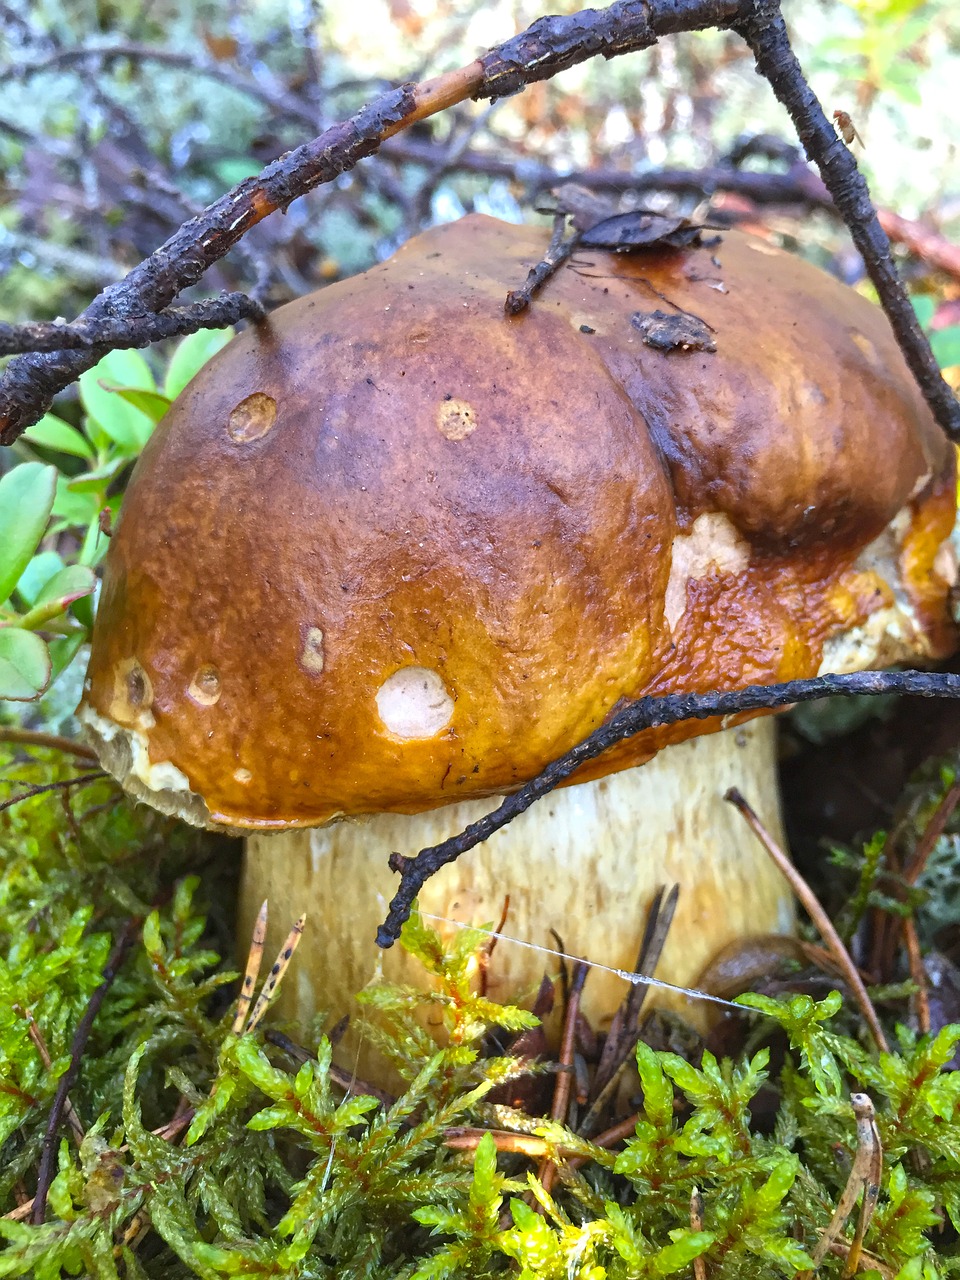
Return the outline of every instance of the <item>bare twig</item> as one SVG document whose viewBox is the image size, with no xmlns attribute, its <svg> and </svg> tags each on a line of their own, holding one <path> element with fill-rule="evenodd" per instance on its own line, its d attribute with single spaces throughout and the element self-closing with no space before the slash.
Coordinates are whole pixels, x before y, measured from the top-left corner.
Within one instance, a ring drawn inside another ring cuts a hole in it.
<svg viewBox="0 0 960 1280">
<path fill-rule="evenodd" d="M 914 885 L 926 866 L 929 857 L 943 833 L 950 818 L 960 803 L 960 778 L 956 778 L 949 787 L 927 823 L 915 846 L 907 866 L 901 872 L 897 864 L 896 841 L 897 832 L 890 833 L 884 849 L 884 859 L 893 894 L 902 902 L 907 898 L 906 889 Z M 871 951 L 871 969 L 879 981 L 888 979 L 894 968 L 897 946 L 904 929 L 904 917 L 878 907 L 873 912 L 873 935 Z"/>
<path fill-rule="evenodd" d="M 475 1150 L 484 1136 L 488 1134 L 492 1137 L 498 1151 L 507 1153 L 520 1154 L 536 1159 L 546 1160 L 552 1156 L 563 1158 L 565 1151 L 537 1136 L 512 1132 L 508 1130 L 491 1130 L 479 1128 L 470 1128 L 461 1126 L 448 1129 L 444 1131 L 444 1142 L 449 1149 L 468 1151 Z"/>
<path fill-rule="evenodd" d="M 639 1034 L 639 1018 L 649 987 L 641 982 L 631 985 L 623 1002 L 614 1015 L 597 1070 L 595 1090 L 602 1090 L 634 1048 Z M 658 888 L 648 913 L 635 968 L 637 975 L 654 976 L 675 914 L 681 886 L 673 885 L 668 893 L 665 885 Z"/>
<path fill-rule="evenodd" d="M 57 750 L 95 763 L 97 759 L 96 753 L 89 747 L 73 739 L 51 733 L 11 726 L 0 726 L 0 742 L 22 745 L 29 748 Z"/>
<path fill-rule="evenodd" d="M 520 288 L 508 292 L 504 305 L 504 309 L 508 315 L 517 315 L 528 307 L 534 294 L 552 277 L 575 249 L 580 239 L 580 234 L 575 230 L 568 238 L 564 239 L 566 224 L 566 213 L 555 214 L 552 236 L 542 259 L 529 270 L 526 280 Z"/>
<path fill-rule="evenodd" d="M 914 885 L 925 868 L 930 855 L 943 834 L 948 822 L 960 803 L 960 776 L 949 787 L 932 815 L 914 849 L 913 853 L 902 874 L 902 881 L 909 886 Z"/>
<path fill-rule="evenodd" d="M 930 1005 L 928 991 L 928 976 L 924 966 L 915 921 L 911 916 L 903 920 L 903 932 L 911 978 L 917 989 L 915 995 L 912 999 L 917 1022 L 917 1028 L 923 1036 L 931 1031 Z"/>
<path fill-rule="evenodd" d="M 960 698 L 960 676 L 948 673 L 910 672 L 863 672 L 844 675 L 829 675 L 765 686 L 751 686 L 737 691 L 677 694 L 641 698 L 622 709 L 575 747 L 558 758 L 490 813 L 438 845 L 423 849 L 413 858 L 394 853 L 388 864 L 401 875 L 401 882 L 376 937 L 379 946 L 386 948 L 393 946 L 423 884 L 442 867 L 475 847 L 574 774 L 576 770 L 614 745 L 647 729 L 694 719 L 733 716 L 763 708 L 774 708 L 828 696 L 856 694 L 875 696 L 888 693 L 911 694 L 917 696 Z"/>
<path fill-rule="evenodd" d="M 266 1013 L 276 996 L 279 987 L 295 953 L 301 939 L 306 918 L 304 913 L 294 923 L 274 963 L 251 1013 L 245 1030 L 248 1034 L 254 1031 Z M 256 965 L 259 971 L 259 959 Z"/>
<path fill-rule="evenodd" d="M 29 1035 L 47 1072 L 51 1072 L 54 1066 L 45 1039 L 32 1011 L 15 1004 L 12 1009 L 27 1021 Z M 68 1097 L 64 1103 L 63 1111 L 78 1149 L 83 1141 L 85 1133 L 82 1123 L 71 1101 Z"/>
<path fill-rule="evenodd" d="M 340 1088 L 350 1094 L 376 1097 L 385 1107 L 392 1107 L 397 1100 L 395 1096 L 380 1088 L 331 1063 L 329 1069 L 330 1079 Z M 281 1049 L 301 1065 L 308 1061 L 314 1061 L 314 1055 L 281 1032 L 271 1028 L 265 1034 L 265 1040 Z"/>
<path fill-rule="evenodd" d="M 557 1123 L 566 1124 L 573 1081 L 573 1070 L 576 1030 L 582 992 L 589 970 L 587 964 L 575 963 L 564 1015 L 564 1025 L 558 1059 L 558 1068 L 550 1117 Z M 538 1176 L 545 1190 L 550 1193 L 557 1171 L 556 1165 L 546 1158 L 539 1167 Z"/>
<path fill-rule="evenodd" d="M 278 113 L 312 126 L 315 114 L 295 96 L 285 92 L 277 85 L 270 85 L 262 80 L 239 73 L 227 64 L 189 52 L 168 49 L 161 46 L 130 42 L 117 42 L 101 45 L 87 45 L 60 49 L 46 57 L 4 67 L 4 77 L 25 81 L 46 73 L 81 64 L 101 65 L 123 60 L 134 63 L 153 62 L 218 81 L 237 92 L 257 99 Z"/>
<path fill-rule="evenodd" d="M 690 1226 L 692 1231 L 699 1232 L 703 1230 L 703 1199 L 698 1187 L 693 1187 L 690 1196 Z M 706 1263 L 701 1254 L 693 1259 L 693 1266 L 694 1280 L 706 1280 Z"/>
<path fill-rule="evenodd" d="M 489 967 L 499 938 L 507 922 L 510 906 L 510 895 L 506 893 L 500 919 L 493 933 L 479 951 L 477 956 L 478 978 L 478 989 L 480 996 L 487 996 Z"/>
<path fill-rule="evenodd" d="M 960 441 L 960 403 L 946 384 L 901 281 L 890 252 L 890 244 L 871 201 L 869 190 L 853 155 L 837 133 L 805 79 L 791 47 L 778 0 L 752 0 L 732 24 L 752 50 L 760 73 L 768 80 L 775 95 L 789 113 L 808 156 L 817 164 L 824 182 L 847 225 L 908 364 L 938 422 L 952 439 Z"/>
<path fill-rule="evenodd" d="M 593 1083 L 593 1100 L 580 1125 L 579 1132 L 588 1137 L 598 1123 L 609 1101 L 614 1095 L 627 1063 L 635 1049 L 640 1035 L 639 1018 L 649 985 L 640 982 L 631 984 L 626 996 L 613 1017 Z M 650 906 L 635 968 L 636 974 L 653 978 L 669 932 L 679 897 L 679 886 L 675 884 L 667 894 L 665 886 L 660 886 Z"/>
<path fill-rule="evenodd" d="M 91 996 L 86 1009 L 75 1031 L 71 1046 L 69 1063 L 59 1081 L 44 1137 L 36 1191 L 31 1216 L 33 1223 L 42 1224 L 45 1218 L 47 1198 L 54 1174 L 57 1137 L 67 1098 L 78 1076 L 83 1054 L 99 1010 L 119 971 L 140 927 L 140 920 L 130 919 L 122 929 L 104 968 L 101 982 Z"/>
<path fill-rule="evenodd" d="M 838 932 L 813 892 L 764 826 L 753 809 L 736 788 L 731 788 L 724 797 L 739 810 L 786 880 L 826 942 L 840 970 L 856 999 L 878 1049 L 882 1052 L 889 1052 L 889 1046 L 863 981 Z"/>
<path fill-rule="evenodd" d="M 30 786 L 15 796 L 0 802 L 0 812 L 8 809 L 23 801 L 48 792 L 59 791 L 111 777 L 105 772 L 101 770 L 52 783 Z"/>
<path fill-rule="evenodd" d="M 495 177 L 501 177 L 524 185 L 534 192 L 565 183 L 572 183 L 589 189 L 625 193 L 669 192 L 681 195 L 708 196 L 723 191 L 741 195 L 759 205 L 780 205 L 801 204 L 806 208 L 834 209 L 832 199 L 819 177 L 810 167 L 799 161 L 791 165 L 787 172 L 759 172 L 721 163 L 701 169 L 646 169 L 638 173 L 625 169 L 603 166 L 582 170 L 564 171 L 527 157 L 512 158 L 479 150 L 467 150 L 447 164 L 446 168 Z M 431 166 L 437 160 L 437 144 L 404 135 L 386 141 L 382 149 L 384 157 Z"/>
<path fill-rule="evenodd" d="M 242 293 L 228 293 L 216 298 L 127 320 L 82 320 L 72 323 L 40 322 L 15 325 L 0 322 L 0 355 L 27 352 L 55 352 L 71 350 L 95 350 L 101 354 L 108 349 L 141 348 L 161 339 L 190 334 L 206 328 L 225 328 L 245 319 L 260 323 L 265 317 L 264 307 L 257 299 Z"/>
</svg>

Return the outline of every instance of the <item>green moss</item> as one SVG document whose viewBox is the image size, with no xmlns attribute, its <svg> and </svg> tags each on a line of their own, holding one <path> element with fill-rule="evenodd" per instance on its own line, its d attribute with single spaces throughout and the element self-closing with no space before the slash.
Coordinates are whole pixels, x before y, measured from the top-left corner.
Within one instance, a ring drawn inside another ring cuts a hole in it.
<svg viewBox="0 0 960 1280">
<path fill-rule="evenodd" d="M 490 1027 L 513 1033 L 531 1025 L 531 1014 L 494 1005 L 470 991 L 470 972 L 481 935 L 464 930 L 448 948 L 415 916 L 402 941 L 439 983 L 433 996 L 380 985 L 364 993 L 365 1011 L 407 1088 L 393 1105 L 345 1093 L 333 1083 L 330 1042 L 321 1035 L 300 1065 L 258 1034 L 232 1034 L 234 974 L 218 957 L 231 952 L 229 873 L 236 853 L 127 804 L 106 780 L 78 789 L 68 807 L 56 791 L 0 812 L 0 1208 L 1 1276 L 156 1277 L 369 1277 L 414 1280 L 495 1276 L 608 1278 L 691 1277 L 698 1258 L 710 1280 L 750 1275 L 758 1280 L 802 1273 L 842 1194 L 858 1147 L 850 1091 L 871 1097 L 885 1152 L 880 1201 L 864 1245 L 874 1275 L 920 1280 L 960 1273 L 960 1073 L 950 1070 L 960 1025 L 922 1038 L 900 1027 L 894 1052 L 878 1055 L 864 1048 L 839 997 L 746 998 L 756 1017 L 753 1050 L 737 1062 L 703 1054 L 696 1062 L 640 1044 L 637 1055 L 642 1107 L 634 1135 L 618 1150 L 606 1150 L 546 1119 L 519 1115 L 488 1096 L 519 1068 L 508 1056 L 488 1056 Z M 119 931 L 134 921 L 139 939 L 99 1011 L 71 1099 L 85 1134 L 79 1147 L 64 1125 L 44 1223 L 34 1226 L 15 1210 L 35 1189 L 43 1138 L 58 1079 L 69 1063 L 70 1043 Z M 489 1132 L 468 1155 L 447 1146 L 448 1130 L 464 1125 L 538 1135 L 559 1163 L 559 1178 L 548 1192 L 527 1157 L 499 1150 Z M 28 765 L 0 746 L 3 780 L 56 781 L 74 772 L 53 752 Z M 856 919 L 874 890 L 878 847 L 872 843 L 856 864 L 847 919 Z M 449 1046 L 439 1050 L 410 1009 L 427 1000 L 445 1021 Z M 761 1126 L 753 1118 L 758 1095 L 776 1090 L 775 1115 Z M 225 903 L 221 919 L 210 924 L 200 899 Z M 843 1258 L 830 1254 L 818 1274 L 841 1275 Z M 702 1222 L 690 1223 L 694 1190 L 703 1200 Z"/>
</svg>

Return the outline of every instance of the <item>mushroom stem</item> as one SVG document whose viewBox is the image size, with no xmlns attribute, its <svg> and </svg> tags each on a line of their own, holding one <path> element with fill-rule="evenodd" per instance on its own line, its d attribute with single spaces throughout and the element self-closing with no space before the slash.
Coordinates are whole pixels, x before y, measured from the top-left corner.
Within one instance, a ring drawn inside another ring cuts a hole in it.
<svg viewBox="0 0 960 1280">
<path fill-rule="evenodd" d="M 556 969 L 553 957 L 509 943 L 509 937 L 555 949 L 554 929 L 567 952 L 615 968 L 633 969 L 650 902 L 660 884 L 680 884 L 679 904 L 656 976 L 689 987 L 714 955 L 736 938 L 759 933 L 790 933 L 795 922 L 791 890 L 724 795 L 733 785 L 749 796 L 768 830 L 782 840 L 773 719 L 766 717 L 667 747 L 642 766 L 555 791 L 486 842 L 430 879 L 420 895 L 420 910 L 443 919 L 480 925 L 499 919 L 509 893 L 509 917 L 487 972 L 487 994 L 501 1003 L 521 1003 L 535 996 L 542 974 Z M 396 881 L 386 862 L 392 850 L 413 853 L 454 833 L 497 803 L 487 797 L 411 816 L 391 814 L 248 838 L 241 894 L 241 938 L 249 933 L 263 898 L 271 900 L 273 941 L 280 941 L 287 915 L 307 912 L 312 924 L 296 964 L 298 975 L 283 988 L 280 1012 L 305 1024 L 319 1007 L 338 1017 L 351 1008 L 351 997 L 382 972 L 389 981 L 423 986 L 421 966 L 398 948 L 382 953 L 373 940 Z M 625 992 L 623 980 L 598 969 L 587 984 L 582 1008 L 594 1027 L 605 1031 Z M 691 999 L 654 993 L 650 997 L 702 1024 L 702 1010 Z M 457 926 L 430 921 L 447 935 Z"/>
</svg>

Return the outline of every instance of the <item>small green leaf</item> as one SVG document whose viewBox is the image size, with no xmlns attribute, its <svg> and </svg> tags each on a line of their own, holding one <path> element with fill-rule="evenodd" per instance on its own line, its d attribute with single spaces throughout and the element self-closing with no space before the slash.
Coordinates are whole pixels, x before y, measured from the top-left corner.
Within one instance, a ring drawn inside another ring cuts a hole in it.
<svg viewBox="0 0 960 1280">
<path fill-rule="evenodd" d="M 156 392 L 154 379 L 144 358 L 136 350 L 111 351 L 93 368 L 82 374 L 79 380 L 81 402 L 87 413 L 109 437 L 112 441 L 128 454 L 137 454 L 149 438 L 154 424 L 150 417 L 115 394 L 114 388 L 128 388 Z"/>
<path fill-rule="evenodd" d="M 94 451 L 90 443 L 84 435 L 74 427 L 52 414 L 46 414 L 40 421 L 26 430 L 21 437 L 29 443 L 86 459 L 93 459 Z"/>
<path fill-rule="evenodd" d="M 87 629 L 78 629 L 69 635 L 56 637 L 47 643 L 51 664 L 51 683 L 58 678 L 74 658 L 87 638 Z"/>
<path fill-rule="evenodd" d="M 126 402 L 148 416 L 156 424 L 164 415 L 170 406 L 171 402 L 170 398 L 158 392 L 126 387 L 117 387 L 112 389 L 114 394 L 118 395 Z"/>
<path fill-rule="evenodd" d="M 33 557 L 21 575 L 16 588 L 18 597 L 30 608 L 35 604 L 44 586 L 64 567 L 62 559 L 56 551 L 48 550 L 39 553 Z"/>
<path fill-rule="evenodd" d="M 32 608 L 21 619 L 19 625 L 25 629 L 36 630 L 61 613 L 73 602 L 91 593 L 96 585 L 96 578 L 90 569 L 80 565 L 70 565 L 56 573 L 41 590 Z"/>
<path fill-rule="evenodd" d="M 130 464 L 130 455 L 121 455 L 114 457 L 97 468 L 90 470 L 68 480 L 68 488 L 73 493 L 93 493 L 105 491 L 112 479 L 121 471 Z"/>
<path fill-rule="evenodd" d="M 86 527 L 98 514 L 100 507 L 99 496 L 95 493 L 74 493 L 70 487 L 70 479 L 60 474 L 56 481 L 56 494 L 52 513 L 57 522 L 56 528 L 65 528 L 77 526 Z"/>
<path fill-rule="evenodd" d="M 34 554 L 47 525 L 53 505 L 57 478 L 56 468 L 35 461 L 17 465 L 0 480 L 0 603 L 8 599 Z"/>
<path fill-rule="evenodd" d="M 234 335 L 233 329 L 219 330 L 205 329 L 183 338 L 177 346 L 172 356 L 163 386 L 163 394 L 171 400 L 176 398 L 204 364 L 230 341 Z"/>
<path fill-rule="evenodd" d="M 15 701 L 33 701 L 43 693 L 51 678 L 51 660 L 46 646 L 37 634 L 8 626 L 0 631 L 0 699 Z"/>
</svg>

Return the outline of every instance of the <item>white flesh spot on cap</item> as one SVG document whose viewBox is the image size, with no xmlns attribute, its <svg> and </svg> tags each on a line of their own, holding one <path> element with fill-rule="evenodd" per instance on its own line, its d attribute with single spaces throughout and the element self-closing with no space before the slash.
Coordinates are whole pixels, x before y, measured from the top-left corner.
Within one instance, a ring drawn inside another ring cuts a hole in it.
<svg viewBox="0 0 960 1280">
<path fill-rule="evenodd" d="M 456 442 L 464 439 L 475 431 L 478 425 L 476 410 L 467 402 L 451 398 L 440 403 L 437 416 L 437 425 L 440 432 L 446 439 Z"/>
<path fill-rule="evenodd" d="M 377 710 L 384 725 L 390 733 L 404 740 L 430 739 L 449 725 L 453 714 L 454 702 L 438 672 L 419 666 L 412 666 L 399 669 L 383 683 L 376 695 Z"/>
<path fill-rule="evenodd" d="M 325 660 L 324 651 L 324 633 L 319 627 L 310 627 L 307 632 L 299 662 L 305 671 L 317 676 L 323 672 Z"/>
<path fill-rule="evenodd" d="M 216 667 L 211 664 L 204 664 L 196 672 L 188 688 L 188 693 L 192 700 L 203 706 L 212 706 L 216 704 L 222 693 L 220 676 Z"/>
<path fill-rule="evenodd" d="M 261 438 L 273 427 L 277 416 L 277 403 L 271 396 L 261 392 L 255 392 L 236 405 L 229 416 L 226 432 L 235 443 L 246 443 Z"/>
<path fill-rule="evenodd" d="M 687 581 L 703 578 L 711 573 L 738 573 L 747 568 L 750 558 L 750 547 L 723 513 L 704 513 L 695 520 L 688 534 L 679 534 L 673 541 L 671 567 L 664 603 L 665 617 L 670 630 L 674 631 L 687 606 Z"/>
</svg>

